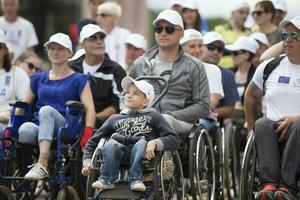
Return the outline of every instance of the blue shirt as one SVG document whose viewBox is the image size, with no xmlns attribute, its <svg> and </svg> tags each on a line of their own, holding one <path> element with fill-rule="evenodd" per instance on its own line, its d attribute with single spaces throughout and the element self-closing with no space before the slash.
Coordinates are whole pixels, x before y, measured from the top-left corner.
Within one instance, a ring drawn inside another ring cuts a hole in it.
<svg viewBox="0 0 300 200">
<path fill-rule="evenodd" d="M 231 70 L 220 67 L 221 72 L 222 76 L 222 82 L 224 94 L 224 98 L 223 98 L 220 100 L 218 105 L 217 108 L 220 107 L 225 106 L 232 105 L 241 100 L 237 90 L 237 86 L 235 81 L 233 72 Z"/>
<path fill-rule="evenodd" d="M 49 80 L 49 72 L 43 72 L 32 75 L 31 79 L 30 84 L 31 89 L 37 98 L 37 103 L 36 103 L 34 116 L 37 117 L 38 111 L 39 113 L 40 108 L 47 105 L 52 107 L 55 109 L 61 114 L 65 117 L 66 106 L 66 102 L 70 100 L 80 101 L 80 96 L 88 80 L 87 76 L 81 73 L 75 73 L 63 79 L 57 80 Z"/>
</svg>

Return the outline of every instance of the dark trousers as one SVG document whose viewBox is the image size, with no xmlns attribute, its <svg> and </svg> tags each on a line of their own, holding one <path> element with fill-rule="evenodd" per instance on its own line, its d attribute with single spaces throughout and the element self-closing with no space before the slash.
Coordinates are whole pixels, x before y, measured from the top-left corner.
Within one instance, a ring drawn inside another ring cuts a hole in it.
<svg viewBox="0 0 300 200">
<path fill-rule="evenodd" d="M 261 183 L 263 184 L 270 183 L 274 185 L 279 187 L 284 186 L 289 188 L 293 192 L 298 191 L 297 183 L 299 179 L 300 159 L 300 120 L 295 121 L 289 128 L 286 136 L 283 141 L 279 143 L 277 133 L 275 132 L 274 125 L 276 122 L 266 118 L 262 118 L 256 121 L 254 130 L 255 136 L 255 142 L 259 165 Z"/>
</svg>

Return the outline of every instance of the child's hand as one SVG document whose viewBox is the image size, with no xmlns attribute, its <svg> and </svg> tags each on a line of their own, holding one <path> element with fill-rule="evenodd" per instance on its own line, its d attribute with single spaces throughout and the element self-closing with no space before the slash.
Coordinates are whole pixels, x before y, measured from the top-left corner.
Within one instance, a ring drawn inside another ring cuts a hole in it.
<svg viewBox="0 0 300 200">
<path fill-rule="evenodd" d="M 90 163 L 87 164 L 82 167 L 82 174 L 85 176 L 89 176 L 91 174 L 92 168 L 92 164 Z"/>
<path fill-rule="evenodd" d="M 147 143 L 146 152 L 146 156 L 145 154 L 146 159 L 151 160 L 155 157 L 155 154 L 156 144 L 154 140 L 152 140 Z"/>
</svg>

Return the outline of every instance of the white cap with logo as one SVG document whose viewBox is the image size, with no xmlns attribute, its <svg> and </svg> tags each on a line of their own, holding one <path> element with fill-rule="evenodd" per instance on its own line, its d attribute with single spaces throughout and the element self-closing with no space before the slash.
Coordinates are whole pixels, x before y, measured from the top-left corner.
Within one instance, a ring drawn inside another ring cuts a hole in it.
<svg viewBox="0 0 300 200">
<path fill-rule="evenodd" d="M 151 84 L 144 80 L 137 81 L 132 78 L 128 76 L 127 76 L 125 77 L 124 77 L 121 83 L 122 88 L 126 91 L 127 91 L 130 85 L 133 84 L 142 92 L 144 93 L 146 97 L 149 101 L 148 107 L 150 107 L 152 102 L 153 102 L 155 95 L 153 86 Z"/>
<path fill-rule="evenodd" d="M 246 2 L 248 1 L 242 0 L 236 0 L 233 5 L 231 9 L 231 11 L 235 11 L 238 10 L 242 8 L 250 8 L 250 5 Z"/>
<path fill-rule="evenodd" d="M 250 52 L 254 54 L 256 54 L 256 52 L 259 47 L 258 43 L 253 39 L 248 36 L 240 36 L 234 43 L 230 45 L 226 45 L 226 49 L 230 50 L 231 51 L 245 50 Z"/>
<path fill-rule="evenodd" d="M 182 39 L 180 40 L 180 44 L 183 44 L 191 40 L 200 40 L 202 41 L 203 39 L 202 34 L 198 31 L 194 29 L 188 29 L 184 31 L 184 35 Z"/>
<path fill-rule="evenodd" d="M 46 43 L 44 43 L 44 47 L 48 47 L 50 43 L 56 43 L 66 48 L 72 52 L 73 51 L 72 48 L 72 43 L 70 37 L 68 35 L 61 33 L 57 33 L 53 35 L 52 35 Z"/>
<path fill-rule="evenodd" d="M 267 37 L 264 33 L 260 32 L 256 32 L 252 34 L 251 33 L 250 37 L 255 40 L 256 40 L 268 46 L 269 48 L 270 44 Z"/>
<path fill-rule="evenodd" d="M 146 51 L 147 49 L 147 42 L 143 35 L 137 33 L 134 33 L 130 34 L 127 38 L 125 44 L 130 44 L 137 48 L 142 49 Z"/>
<path fill-rule="evenodd" d="M 86 39 L 97 33 L 101 33 L 105 35 L 106 35 L 106 32 L 97 25 L 93 24 L 88 24 L 84 26 L 83 27 L 80 33 L 80 43 L 81 43 Z"/>
<path fill-rule="evenodd" d="M 0 43 L 4 43 L 6 46 L 7 42 L 7 38 L 3 30 L 0 30 Z"/>
<path fill-rule="evenodd" d="M 294 25 L 299 31 L 300 29 L 300 16 L 297 16 L 295 17 L 290 20 L 284 20 L 280 22 L 279 26 L 283 28 L 288 24 L 290 23 Z"/>
<path fill-rule="evenodd" d="M 225 44 L 225 42 L 223 38 L 219 33 L 212 31 L 210 32 L 208 32 L 204 34 L 203 39 L 203 43 L 205 44 L 209 44 L 216 41 L 219 41 Z"/>
<path fill-rule="evenodd" d="M 273 0 L 272 2 L 276 10 L 282 10 L 283 12 L 287 12 L 287 6 L 285 1 L 283 0 Z"/>
<path fill-rule="evenodd" d="M 153 22 L 153 25 L 156 25 L 159 21 L 164 20 L 174 25 L 178 25 L 179 26 L 183 29 L 184 29 L 183 21 L 182 18 L 178 12 L 173 10 L 168 9 L 163 11 L 162 11 Z"/>
</svg>

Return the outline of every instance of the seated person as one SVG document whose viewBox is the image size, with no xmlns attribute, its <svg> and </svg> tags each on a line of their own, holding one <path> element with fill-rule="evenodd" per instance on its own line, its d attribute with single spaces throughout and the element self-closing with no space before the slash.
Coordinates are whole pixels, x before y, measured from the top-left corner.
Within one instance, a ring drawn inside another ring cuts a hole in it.
<svg viewBox="0 0 300 200">
<path fill-rule="evenodd" d="M 294 154 L 300 151 L 300 105 L 298 100 L 300 93 L 299 86 L 300 74 L 300 15 L 290 20 L 285 20 L 280 23 L 281 28 L 283 28 L 282 37 L 286 55 L 281 61 L 278 66 L 274 69 L 265 82 L 263 80 L 264 69 L 270 61 L 266 61 L 259 65 L 245 93 L 245 112 L 248 126 L 248 130 L 254 129 L 255 145 L 258 159 L 260 182 L 262 185 L 262 190 L 258 192 L 256 199 L 262 200 L 265 199 L 279 199 L 286 200 L 295 199 L 295 194 L 299 191 L 298 180 L 299 182 L 300 158 Z M 254 115 L 253 111 L 257 104 L 264 95 L 266 110 L 266 117 L 256 121 L 254 127 Z"/>
<path fill-rule="evenodd" d="M 95 114 L 91 92 L 87 76 L 81 73 L 74 72 L 68 65 L 68 59 L 72 54 L 72 44 L 69 36 L 61 33 L 58 33 L 51 36 L 48 42 L 44 44 L 49 58 L 51 62 L 51 71 L 38 73 L 31 76 L 30 86 L 24 99 L 24 101 L 30 104 L 36 101 L 34 116 L 33 122 L 27 122 L 21 125 L 19 129 L 19 139 L 20 143 L 33 144 L 39 143 L 39 156 L 38 161 L 30 171 L 25 176 L 25 180 L 40 180 L 48 177 L 48 170 L 47 170 L 50 148 L 53 139 L 59 128 L 65 126 L 66 122 L 65 116 L 66 108 L 66 102 L 69 100 L 81 101 L 84 105 L 86 110 L 85 129 L 80 143 L 82 148 L 92 134 L 95 118 Z"/>
<path fill-rule="evenodd" d="M 126 108 L 119 114 L 112 115 L 94 135 L 88 142 L 84 152 L 82 174 L 86 176 L 90 174 L 92 169 L 91 159 L 99 141 L 102 137 L 111 136 L 107 143 L 104 145 L 103 154 L 103 160 L 100 171 L 101 176 L 100 176 L 99 180 L 93 183 L 92 187 L 100 189 L 112 189 L 114 186 L 114 180 L 124 153 L 127 152 L 131 152 L 131 166 L 129 172 L 129 181 L 130 189 L 134 191 L 139 191 L 144 192 L 146 188 L 142 181 L 143 177 L 142 163 L 141 162 L 144 157 L 149 160 L 153 159 L 155 156 L 155 151 L 174 151 L 178 149 L 179 145 L 179 138 L 162 115 L 153 109 L 149 108 L 154 98 L 154 90 L 152 85 L 143 80 L 137 81 L 127 76 L 123 79 L 121 84 L 126 93 L 124 99 Z"/>
</svg>

